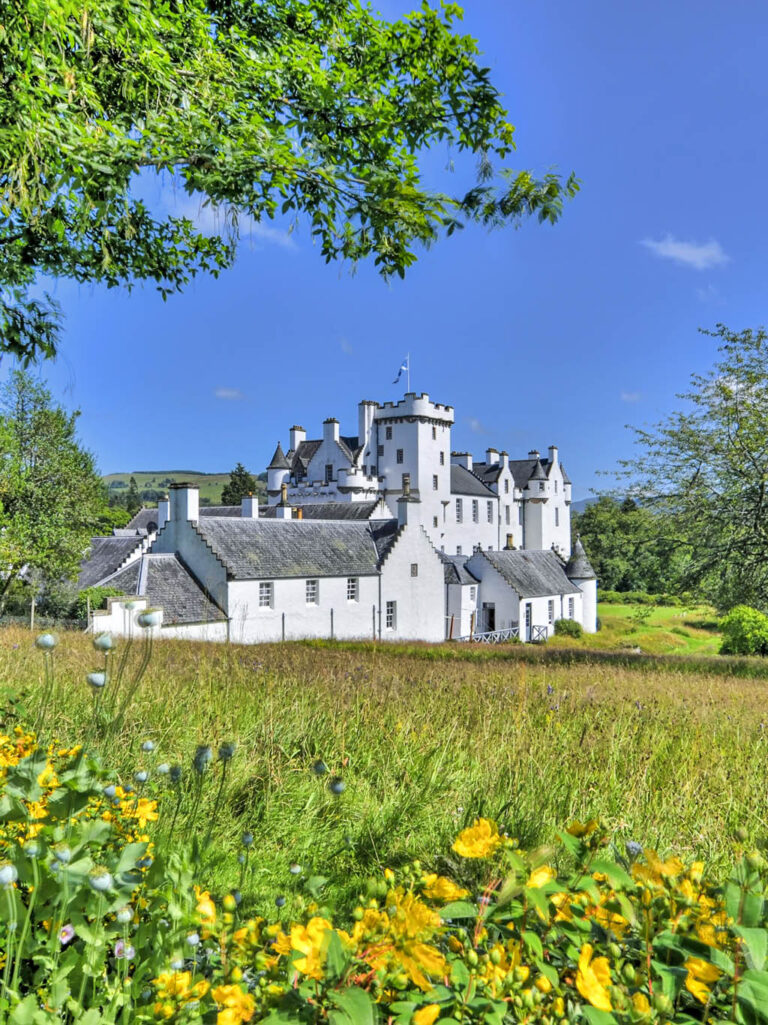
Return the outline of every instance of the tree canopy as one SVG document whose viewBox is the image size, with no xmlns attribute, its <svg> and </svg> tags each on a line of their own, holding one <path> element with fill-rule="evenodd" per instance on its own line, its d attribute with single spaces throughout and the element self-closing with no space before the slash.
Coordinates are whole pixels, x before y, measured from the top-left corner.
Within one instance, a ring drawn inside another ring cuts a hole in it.
<svg viewBox="0 0 768 1025">
<path fill-rule="evenodd" d="M 79 445 L 76 435 L 77 413 L 70 413 L 52 404 L 50 393 L 23 371 L 15 371 L 3 389 L 0 401 L 0 612 L 4 606 L 8 592 L 18 580 L 33 573 L 48 581 L 75 577 L 86 551 L 103 499 L 103 485 L 96 472 L 92 456 Z"/>
<path fill-rule="evenodd" d="M 709 373 L 692 375 L 690 390 L 679 396 L 686 406 L 651 428 L 634 428 L 638 450 L 636 457 L 622 463 L 622 476 L 630 492 L 657 510 L 657 541 L 668 550 L 684 554 L 683 589 L 697 589 L 724 610 L 743 603 L 768 611 L 768 416 L 768 334 L 762 329 L 733 332 L 720 323 L 714 332 L 702 332 L 719 340 L 719 358 Z"/>
<path fill-rule="evenodd" d="M 259 486 L 256 477 L 247 471 L 243 464 L 238 462 L 230 474 L 230 480 L 222 489 L 221 501 L 223 505 L 235 505 L 240 504 L 242 498 L 258 492 Z"/>
<path fill-rule="evenodd" d="M 234 260 L 239 217 L 302 216 L 326 261 L 373 259 L 384 275 L 403 274 L 415 258 L 416 244 L 428 244 L 470 219 L 486 224 L 513 223 L 531 214 L 553 223 L 579 186 L 575 178 L 513 170 L 504 165 L 513 148 L 513 130 L 473 38 L 454 31 L 462 9 L 452 2 L 433 9 L 427 2 L 405 18 L 386 22 L 360 0 L 98 0 L 85 5 L 64 0 L 0 0 L 0 347 L 26 360 L 56 352 L 59 316 L 55 301 L 40 292 L 39 278 L 63 277 L 113 286 L 153 280 L 165 297 L 202 270 L 216 274 Z M 226 231 L 209 238 L 188 219 L 152 211 L 136 192 L 137 177 L 152 172 L 169 172 L 180 188 L 226 210 Z M 448 196 L 426 187 L 419 159 L 425 148 L 438 143 L 476 156 L 479 177 Z"/>
</svg>

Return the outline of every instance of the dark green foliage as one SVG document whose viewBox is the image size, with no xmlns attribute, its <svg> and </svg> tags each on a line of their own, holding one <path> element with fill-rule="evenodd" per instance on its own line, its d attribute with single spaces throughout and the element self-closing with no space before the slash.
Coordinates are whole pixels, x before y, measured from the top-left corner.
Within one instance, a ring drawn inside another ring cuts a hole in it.
<svg viewBox="0 0 768 1025">
<path fill-rule="evenodd" d="M 96 610 L 106 609 L 108 597 L 119 597 L 123 593 L 118 589 L 100 586 L 96 586 L 80 590 L 74 602 L 70 604 L 68 611 L 68 618 L 79 620 L 85 620 L 87 616 L 89 607 L 91 611 Z"/>
<path fill-rule="evenodd" d="M 567 636 L 575 638 L 580 638 L 583 634 L 582 624 L 575 620 L 562 618 L 556 620 L 554 624 L 554 634 L 560 636 Z"/>
<path fill-rule="evenodd" d="M 652 594 L 642 591 L 613 591 L 598 589 L 598 602 L 609 604 L 631 604 L 665 606 L 683 606 L 694 602 L 693 596 L 689 595 L 680 596 L 669 594 Z"/>
<path fill-rule="evenodd" d="M 128 489 L 124 498 L 124 505 L 131 518 L 141 508 L 142 504 L 141 496 L 135 478 L 131 476 Z"/>
<path fill-rule="evenodd" d="M 723 642 L 720 649 L 722 654 L 749 655 L 768 655 L 768 615 L 747 606 L 740 605 L 733 608 L 719 623 L 723 634 Z"/>
<path fill-rule="evenodd" d="M 259 492 L 259 487 L 256 478 L 246 470 L 242 463 L 238 462 L 230 474 L 230 480 L 222 490 L 221 501 L 222 505 L 239 505 L 243 497 Z"/>
<path fill-rule="evenodd" d="M 58 309 L 51 297 L 34 298 L 35 283 L 41 276 L 118 286 L 153 280 L 164 299 L 202 271 L 215 275 L 234 261 L 240 219 L 302 218 L 325 261 L 372 259 L 383 275 L 403 275 L 416 258 L 414 251 L 472 220 L 487 225 L 516 223 L 530 215 L 550 224 L 559 218 L 564 200 L 578 192 L 578 180 L 548 172 L 541 177 L 504 166 L 513 149 L 513 128 L 472 38 L 454 31 L 462 12 L 456 4 L 421 5 L 408 17 L 388 22 L 359 0 L 271 0 L 190 0 L 182 5 L 162 0 L 96 0 L 83 7 L 59 1 L 18 0 L 3 5 L 0 62 L 3 72 L 0 167 L 4 199 L 0 217 L 0 346 L 24 360 L 53 355 L 58 341 Z M 187 218 L 152 212 L 133 189 L 140 173 L 169 173 L 180 191 L 220 209 L 221 233 L 209 238 Z M 468 156 L 479 172 L 449 196 L 425 183 L 417 157 L 434 144 Z"/>
</svg>

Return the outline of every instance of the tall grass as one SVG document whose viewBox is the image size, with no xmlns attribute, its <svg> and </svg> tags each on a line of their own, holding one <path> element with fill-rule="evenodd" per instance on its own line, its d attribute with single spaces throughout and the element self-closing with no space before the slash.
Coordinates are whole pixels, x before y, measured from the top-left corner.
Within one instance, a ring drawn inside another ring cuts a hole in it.
<svg viewBox="0 0 768 1025">
<path fill-rule="evenodd" d="M 602 817 L 621 839 L 701 857 L 718 872 L 731 864 L 733 830 L 742 826 L 752 841 L 767 832 L 766 743 L 764 723 L 768 682 L 709 674 L 586 662 L 567 666 L 505 659 L 427 661 L 420 653 L 369 646 L 321 647 L 298 644 L 243 647 L 171 642 L 157 643 L 145 681 L 119 729 L 100 752 L 128 784 L 141 769 L 151 773 L 141 792 L 167 803 L 166 822 L 172 814 L 177 795 L 156 765 L 177 762 L 185 767 L 178 823 L 195 834 L 211 832 L 204 862 L 214 887 L 241 887 L 248 906 L 264 910 L 295 884 L 289 866 L 298 862 L 304 874 L 342 879 L 334 898 L 353 900 L 364 878 L 379 868 L 448 850 L 456 829 L 481 814 L 500 819 L 525 847 L 552 840 L 555 830 L 574 818 Z M 45 732 L 69 744 L 91 735 L 93 704 L 84 673 L 99 662 L 86 636 L 65 633 L 56 650 L 55 682 Z M 11 629 L 0 632 L 0 660 L 5 730 L 18 722 L 33 725 L 45 684 L 43 661 L 28 632 Z M 237 742 L 216 818 L 211 817 L 222 770 L 214 763 L 204 782 L 198 819 L 188 818 L 196 786 L 190 763 L 197 745 Z M 245 864 L 238 864 L 244 830 L 257 838 Z M 327 786 L 331 777 L 341 779 L 346 787 L 339 797 Z M 329 773 L 319 776 L 311 768 L 320 759 Z M 157 745 L 151 754 L 141 750 L 146 739 Z"/>
</svg>

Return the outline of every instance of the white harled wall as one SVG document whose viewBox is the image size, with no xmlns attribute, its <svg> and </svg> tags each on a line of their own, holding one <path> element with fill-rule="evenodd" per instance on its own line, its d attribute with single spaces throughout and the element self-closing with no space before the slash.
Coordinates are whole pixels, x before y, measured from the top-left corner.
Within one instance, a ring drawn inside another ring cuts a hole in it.
<svg viewBox="0 0 768 1025">
<path fill-rule="evenodd" d="M 443 564 L 425 532 L 416 522 L 402 528 L 395 543 L 385 558 L 381 571 L 381 639 L 386 640 L 419 640 L 437 642 L 445 639 L 445 577 Z M 395 601 L 398 605 L 395 629 L 386 629 L 386 601 Z M 413 565 L 418 567 L 416 577 L 410 572 Z"/>
</svg>

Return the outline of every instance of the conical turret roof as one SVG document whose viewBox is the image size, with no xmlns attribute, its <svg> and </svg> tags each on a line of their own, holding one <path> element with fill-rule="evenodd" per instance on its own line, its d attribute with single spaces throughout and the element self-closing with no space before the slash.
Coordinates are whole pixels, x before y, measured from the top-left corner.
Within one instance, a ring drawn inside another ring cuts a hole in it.
<svg viewBox="0 0 768 1025">
<path fill-rule="evenodd" d="M 580 537 L 577 536 L 571 555 L 565 567 L 565 572 L 569 579 L 573 580 L 577 579 L 584 580 L 596 579 L 596 575 L 588 559 Z"/>
<path fill-rule="evenodd" d="M 287 460 L 280 442 L 278 441 L 277 447 L 270 463 L 267 469 L 290 469 L 290 465 Z"/>
<path fill-rule="evenodd" d="M 538 458 L 536 464 L 531 475 L 531 480 L 546 480 L 547 478 L 541 462 Z"/>
</svg>

